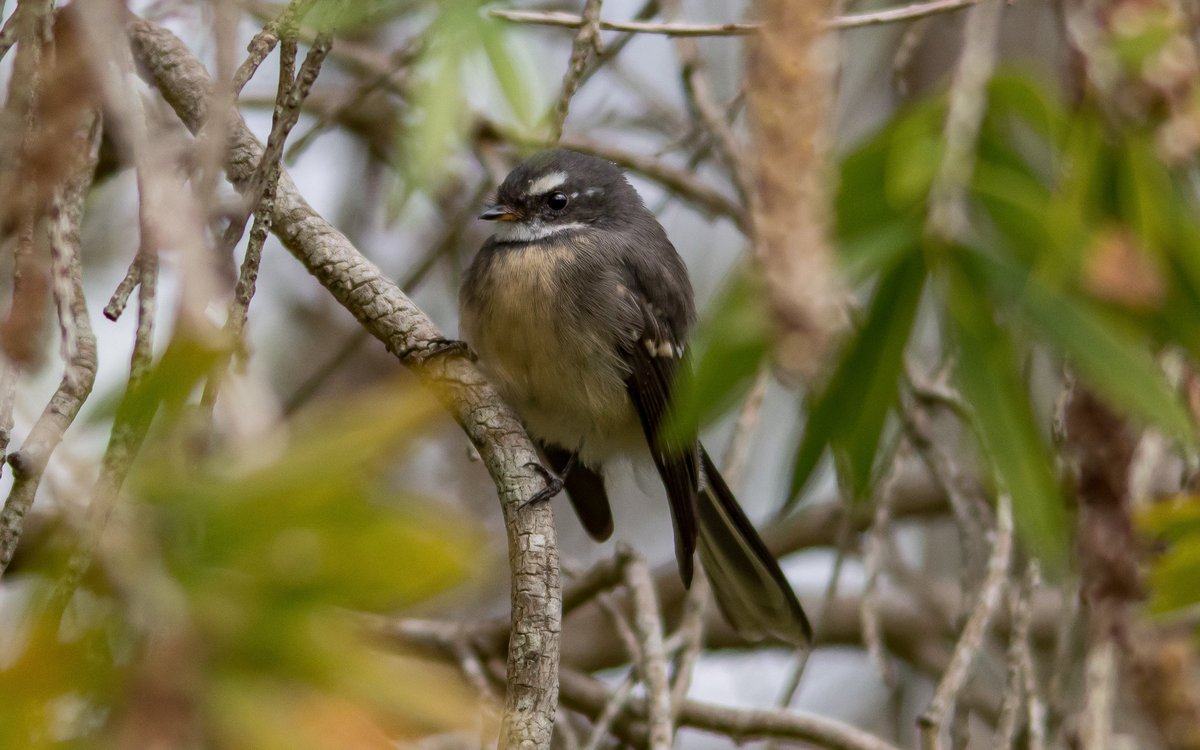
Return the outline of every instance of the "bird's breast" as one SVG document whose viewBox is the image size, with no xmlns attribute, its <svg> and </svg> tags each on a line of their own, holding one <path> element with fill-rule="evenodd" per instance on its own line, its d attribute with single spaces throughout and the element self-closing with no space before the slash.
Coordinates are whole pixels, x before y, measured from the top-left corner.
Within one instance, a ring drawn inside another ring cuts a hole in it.
<svg viewBox="0 0 1200 750">
<path fill-rule="evenodd" d="M 626 367 L 618 354 L 615 332 L 603 326 L 604 315 L 598 307 L 603 293 L 599 278 L 588 288 L 578 277 L 576 250 L 567 245 L 533 244 L 498 250 L 470 281 L 475 303 L 462 309 L 462 332 L 503 397 L 516 409 L 535 437 L 601 458 L 613 441 L 622 442 L 636 420 L 625 390 Z"/>
</svg>

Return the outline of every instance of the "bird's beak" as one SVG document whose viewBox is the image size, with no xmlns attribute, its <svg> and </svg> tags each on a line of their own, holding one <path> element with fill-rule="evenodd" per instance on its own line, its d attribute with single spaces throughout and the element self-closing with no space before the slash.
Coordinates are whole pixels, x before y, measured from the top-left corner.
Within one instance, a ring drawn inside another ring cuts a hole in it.
<svg viewBox="0 0 1200 750">
<path fill-rule="evenodd" d="M 514 209 L 502 204 L 488 207 L 478 218 L 489 221 L 515 221 L 520 217 Z"/>
</svg>

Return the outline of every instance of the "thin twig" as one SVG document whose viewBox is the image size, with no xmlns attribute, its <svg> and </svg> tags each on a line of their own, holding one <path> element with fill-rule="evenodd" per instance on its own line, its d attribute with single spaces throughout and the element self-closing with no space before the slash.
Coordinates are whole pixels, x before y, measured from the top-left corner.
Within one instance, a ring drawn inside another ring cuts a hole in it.
<svg viewBox="0 0 1200 750">
<path fill-rule="evenodd" d="M 693 579 L 692 585 L 685 600 L 679 627 L 676 634 L 681 639 L 681 646 L 675 658 L 671 687 L 671 719 L 673 725 L 677 725 L 679 712 L 687 698 L 696 665 L 704 646 L 705 616 L 711 601 L 711 588 L 706 577 L 702 574 Z"/>
<path fill-rule="evenodd" d="M 698 44 L 693 37 L 677 36 L 673 41 L 679 64 L 685 92 L 690 107 L 698 117 L 705 130 L 712 135 L 714 145 L 728 169 L 743 204 L 747 203 L 753 189 L 753 179 L 750 167 L 743 155 L 743 150 L 726 118 L 726 114 L 714 98 L 706 75 Z M 666 8 L 677 17 L 681 12 L 679 0 L 665 0 Z"/>
<path fill-rule="evenodd" d="M 22 10 L 22 4 L 19 3 L 13 12 L 5 22 L 2 29 L 0 27 L 0 60 L 3 60 L 7 53 L 17 41 L 20 21 L 20 17 Z"/>
<path fill-rule="evenodd" d="M 936 440 L 931 428 L 930 415 L 926 410 L 902 408 L 899 414 L 904 435 L 932 477 L 949 499 L 958 531 L 965 562 L 962 572 L 963 590 L 970 590 L 978 576 L 982 576 L 985 563 L 982 547 L 975 542 L 982 539 L 985 527 L 980 512 L 982 503 L 973 490 L 966 476 L 950 454 Z M 910 386 L 915 389 L 919 387 L 913 384 L 922 382 L 910 368 L 907 375 Z M 959 397 L 955 395 L 937 403 L 950 405 Z M 927 399 L 931 391 L 928 386 L 921 391 Z M 954 409 L 955 414 L 963 417 L 963 412 Z"/>
<path fill-rule="evenodd" d="M 1084 699 L 1079 718 L 1079 746 L 1091 750 L 1109 750 L 1113 745 L 1113 723 L 1116 700 L 1117 672 L 1117 646 L 1113 638 L 1101 638 L 1089 649 L 1084 666 Z"/>
<path fill-rule="evenodd" d="M 769 369 L 764 367 L 760 369 L 738 415 L 731 438 L 722 460 L 722 474 L 728 485 L 736 492 L 740 489 L 741 481 L 753 436 L 761 415 L 762 408 L 770 378 Z"/>
<path fill-rule="evenodd" d="M 600 40 L 599 17 L 603 0 L 585 0 L 581 23 L 574 39 L 568 66 L 563 78 L 558 99 L 552 113 L 550 125 L 550 139 L 555 142 L 560 139 L 571 102 L 583 79 L 589 59 L 594 52 L 599 52 L 601 48 Z"/>
<path fill-rule="evenodd" d="M 125 275 L 111 297 L 103 312 L 104 316 L 111 321 L 117 321 L 124 311 L 131 295 L 141 277 L 141 271 L 142 253 L 138 252 L 129 266 Z"/>
<path fill-rule="evenodd" d="M 985 89 L 995 65 L 1000 22 L 1005 0 L 982 0 L 969 9 L 963 33 L 963 48 L 950 90 L 948 111 L 944 131 L 945 150 L 929 195 L 930 208 L 927 229 L 933 237 L 949 241 L 961 239 L 969 230 L 965 204 L 965 192 L 974 169 L 974 152 L 986 104 Z"/>
<path fill-rule="evenodd" d="M 831 29 L 849 29 L 910 21 L 959 10 L 975 4 L 981 0 L 931 0 L 893 8 L 865 13 L 844 15 L 833 18 L 825 25 Z"/>
<path fill-rule="evenodd" d="M 879 11 L 836 16 L 824 22 L 824 28 L 838 30 L 905 22 L 959 10 L 978 2 L 978 0 L 932 0 Z M 602 21 L 598 24 L 602 30 L 630 33 L 637 33 L 684 37 L 739 36 L 756 34 L 761 27 L 754 23 L 701 24 L 678 22 Z M 503 9 L 494 9 L 489 12 L 494 16 L 515 23 L 571 28 L 578 28 L 585 23 L 580 15 L 555 11 L 522 11 Z"/>
<path fill-rule="evenodd" d="M 1044 717 L 1029 637 L 1032 623 L 1033 599 L 1040 577 L 1036 560 L 1029 560 L 1020 586 L 1008 592 L 1008 606 L 1012 620 L 1007 657 L 1007 681 L 994 747 L 998 750 L 1008 750 L 1013 747 L 1022 720 L 1026 723 L 1029 750 L 1042 750 L 1044 746 Z"/>
<path fill-rule="evenodd" d="M 7 450 L 10 443 L 14 424 L 15 391 L 20 372 L 19 367 L 0 352 L 0 475 L 7 460 Z"/>
<path fill-rule="evenodd" d="M 626 613 L 622 611 L 612 592 L 604 591 L 597 595 L 596 602 L 607 615 L 630 661 L 637 665 L 642 659 L 642 648 Z M 624 564 L 622 560 L 618 563 L 623 571 Z"/>
<path fill-rule="evenodd" d="M 1001 494 L 997 499 L 997 520 L 992 552 L 988 562 L 987 575 L 981 586 L 977 601 L 957 643 L 950 661 L 929 705 L 919 718 L 922 746 L 926 750 L 937 750 L 942 747 L 941 734 L 946 716 L 954 706 L 959 693 L 966 682 L 970 667 L 981 648 L 988 628 L 1001 600 L 1010 562 L 1013 540 L 1012 500 L 1007 494 Z"/>
<path fill-rule="evenodd" d="M 600 714 L 594 719 L 592 731 L 582 750 L 599 750 L 606 745 L 609 740 L 609 732 L 614 722 L 627 705 L 632 695 L 633 690 L 636 684 L 635 671 L 632 667 L 613 691 Z"/>
<path fill-rule="evenodd" d="M 66 572 L 52 594 L 52 607 L 60 612 L 66 607 L 90 565 L 125 480 L 149 430 L 155 411 L 146 404 L 141 388 L 153 365 L 154 321 L 157 295 L 158 257 L 154 254 L 143 254 L 139 266 L 137 323 L 130 363 L 130 375 L 111 428 L 108 444 L 101 460 L 100 472 L 93 489 L 84 528 L 85 537 L 79 548 L 69 559 Z"/>
<path fill-rule="evenodd" d="M 1028 613 L 1023 615 L 1028 622 L 1024 626 L 1024 637 L 1017 642 L 1023 689 L 1026 701 L 1027 750 L 1046 750 L 1046 702 L 1043 696 L 1035 665 L 1030 634 L 1033 608 L 1032 604 L 1034 596 L 1041 587 L 1040 569 L 1037 560 L 1029 560 L 1023 582 L 1022 598 Z"/>
<path fill-rule="evenodd" d="M 61 329 L 64 370 L 60 384 L 18 451 L 7 457 L 13 469 L 13 484 L 0 516 L 0 576 L 11 561 L 21 535 L 24 517 L 32 505 L 47 463 L 92 390 L 98 363 L 96 344 L 83 292 L 79 229 L 83 215 L 85 199 L 93 178 L 100 142 L 100 120 L 98 111 L 86 111 L 67 149 L 74 157 L 73 169 L 54 193 L 50 209 L 49 238 L 52 259 L 53 289 Z"/>
<path fill-rule="evenodd" d="M 821 599 L 820 615 L 815 624 L 814 633 L 814 642 L 822 637 L 825 629 L 832 603 L 836 596 L 847 556 L 854 537 L 854 525 L 848 516 L 842 516 L 837 535 L 837 548 L 832 571 Z M 808 664 L 814 650 L 814 643 L 809 643 L 795 650 L 795 659 L 792 669 L 785 682 L 776 705 L 782 709 L 792 706 L 799 689 Z"/>
<path fill-rule="evenodd" d="M 326 34 L 319 35 L 307 54 L 299 72 L 295 72 L 297 42 L 291 33 L 284 32 L 280 53 L 279 81 L 271 131 L 262 157 L 250 182 L 251 186 L 244 197 L 253 216 L 253 223 L 226 320 L 225 328 L 235 352 L 242 348 L 248 309 L 254 294 L 264 245 L 270 228 L 275 206 L 275 197 L 281 172 L 281 160 L 287 137 L 298 120 L 303 101 L 308 95 L 332 43 L 332 37 Z M 229 360 L 224 358 L 215 368 L 205 387 L 201 402 L 209 408 L 213 406 Z M 230 224 L 222 239 L 222 251 L 231 251 L 240 239 L 250 214 L 245 212 Z"/>
<path fill-rule="evenodd" d="M 395 93 L 402 93 L 408 80 L 407 74 L 410 65 L 420 56 L 424 48 L 422 35 L 418 35 L 390 55 L 386 69 L 369 73 L 367 79 L 357 84 L 355 89 L 336 102 L 322 109 L 309 129 L 293 140 L 284 155 L 285 163 L 291 164 L 319 135 L 348 113 L 353 112 L 361 107 L 364 100 L 372 94 L 385 88 Z"/>
<path fill-rule="evenodd" d="M 688 700 L 680 710 L 680 725 L 718 734 L 738 744 L 757 739 L 772 739 L 806 742 L 831 750 L 898 750 L 894 745 L 872 734 L 842 722 L 796 709 L 784 710 L 741 709 Z M 611 699 L 611 692 L 602 682 L 571 669 L 563 668 L 561 684 L 563 703 L 591 716 L 598 716 Z M 636 745 L 646 742 L 646 726 L 636 722 L 646 716 L 646 698 L 634 697 L 629 701 L 627 712 L 614 725 L 614 731 L 624 740 Z"/>
<path fill-rule="evenodd" d="M 891 526 L 892 511 L 901 467 L 908 455 L 908 442 L 901 442 L 894 454 L 889 475 L 881 484 L 875 506 L 872 523 L 864 544 L 863 564 L 866 574 L 866 581 L 863 588 L 861 614 L 863 631 L 863 639 L 870 660 L 888 685 L 895 685 L 895 673 L 887 656 L 883 640 L 879 606 L 880 578 L 882 574 Z"/>
<path fill-rule="evenodd" d="M 253 37 L 247 48 L 249 56 L 238 68 L 233 78 L 233 99 L 237 99 L 245 85 L 253 76 L 261 64 L 283 37 L 295 38 L 299 25 L 315 5 L 318 0 L 292 0 L 286 8 Z"/>
<path fill-rule="evenodd" d="M 716 24 L 665 23 L 634 21 L 617 22 L 600 20 L 599 27 L 604 30 L 632 33 L 643 33 L 673 36 L 727 36 L 752 34 L 757 32 L 759 25 L 734 23 Z M 563 12 L 551 11 L 547 12 L 500 9 L 491 9 L 492 16 L 515 23 L 550 26 L 566 28 L 580 28 L 587 22 L 580 15 Z"/>
<path fill-rule="evenodd" d="M 654 585 L 645 562 L 631 550 L 625 549 L 620 554 L 622 558 L 625 584 L 630 594 L 633 608 L 633 625 L 640 649 L 639 672 L 646 689 L 649 727 L 648 746 L 651 750 L 668 750 L 672 747 L 673 733 L 671 696 L 666 653 L 663 642 L 663 625 Z"/>
<path fill-rule="evenodd" d="M 634 34 L 625 34 L 618 37 L 609 44 L 605 45 L 602 50 L 598 50 L 592 65 L 585 70 L 580 81 L 580 86 L 590 79 L 592 75 L 605 68 L 606 64 L 614 60 L 629 42 L 636 38 Z M 640 8 L 633 14 L 632 21 L 645 21 L 655 16 L 659 9 L 659 0 L 645 0 Z"/>
</svg>

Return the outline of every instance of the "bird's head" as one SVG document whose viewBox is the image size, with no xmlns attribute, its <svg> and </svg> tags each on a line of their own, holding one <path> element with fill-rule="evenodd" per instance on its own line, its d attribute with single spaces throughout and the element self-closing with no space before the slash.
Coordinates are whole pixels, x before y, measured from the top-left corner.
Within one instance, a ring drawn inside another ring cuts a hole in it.
<svg viewBox="0 0 1200 750">
<path fill-rule="evenodd" d="M 609 161 L 565 149 L 556 149 L 536 154 L 522 162 L 508 175 L 499 188 L 495 202 L 480 215 L 481 219 L 498 222 L 495 237 L 504 242 L 530 242 L 548 239 L 594 226 L 605 227 L 618 226 L 637 212 L 645 212 L 641 199 L 627 181 L 621 169 Z"/>
</svg>

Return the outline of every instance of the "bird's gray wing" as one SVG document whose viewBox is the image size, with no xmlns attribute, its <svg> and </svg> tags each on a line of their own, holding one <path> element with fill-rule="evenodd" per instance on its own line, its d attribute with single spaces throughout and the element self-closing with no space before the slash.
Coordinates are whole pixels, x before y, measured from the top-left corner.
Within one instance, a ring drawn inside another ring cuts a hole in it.
<svg viewBox="0 0 1200 750">
<path fill-rule="evenodd" d="M 695 438 L 667 434 L 664 430 L 674 382 L 684 354 L 681 332 L 663 314 L 663 310 L 638 289 L 628 288 L 628 303 L 636 306 L 641 318 L 641 326 L 635 337 L 622 343 L 620 352 L 630 370 L 626 383 L 627 392 L 637 412 L 653 459 L 667 491 L 675 529 L 675 550 L 681 576 L 686 586 L 691 583 L 698 532 L 696 509 L 696 496 L 701 486 L 698 444 Z"/>
</svg>

